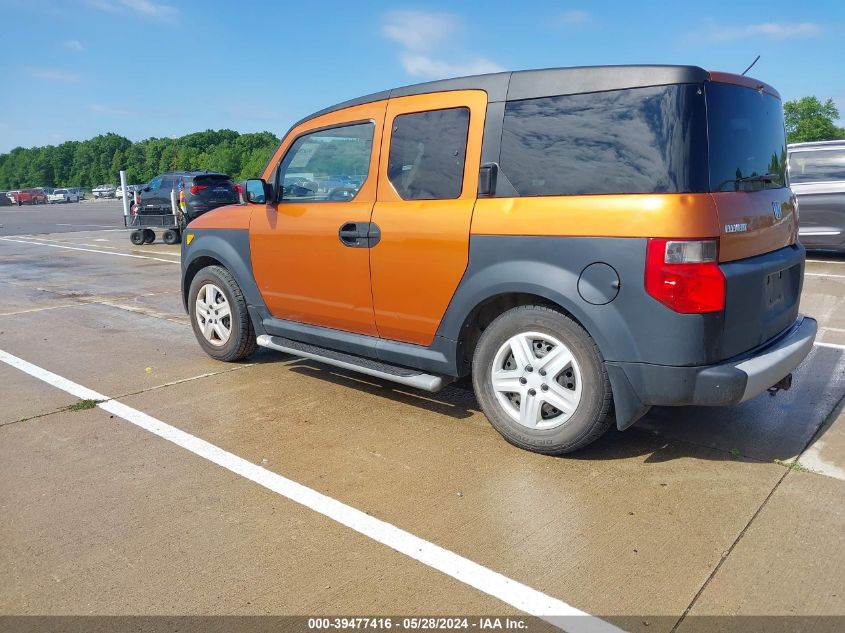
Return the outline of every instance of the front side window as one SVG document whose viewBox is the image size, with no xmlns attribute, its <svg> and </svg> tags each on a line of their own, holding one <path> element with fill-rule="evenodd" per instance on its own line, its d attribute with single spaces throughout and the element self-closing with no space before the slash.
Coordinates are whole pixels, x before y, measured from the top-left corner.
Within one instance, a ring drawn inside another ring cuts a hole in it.
<svg viewBox="0 0 845 633">
<path fill-rule="evenodd" d="M 845 149 L 833 149 L 829 150 L 796 151 L 789 154 L 789 177 L 791 183 L 825 182 L 840 181 L 845 181 Z"/>
<path fill-rule="evenodd" d="M 442 199 L 458 199 L 462 190 L 470 111 L 463 107 L 399 115 L 394 119 L 390 145 L 387 172 L 389 180 L 400 197 L 405 200 Z"/>
<path fill-rule="evenodd" d="M 301 136 L 294 141 L 279 166 L 278 180 L 281 202 L 348 201 L 354 199 L 367 178 L 371 159 L 374 123 L 368 122 L 321 130 Z"/>
<path fill-rule="evenodd" d="M 707 191 L 705 100 L 700 85 L 686 84 L 629 89 L 511 101 L 506 104 L 501 147 L 500 167 L 520 196 L 536 196 Z"/>
</svg>

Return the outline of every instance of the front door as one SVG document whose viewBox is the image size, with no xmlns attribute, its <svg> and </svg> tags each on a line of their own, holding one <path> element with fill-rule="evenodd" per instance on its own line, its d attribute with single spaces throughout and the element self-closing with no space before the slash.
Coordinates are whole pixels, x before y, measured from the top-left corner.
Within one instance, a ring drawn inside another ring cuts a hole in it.
<svg viewBox="0 0 845 633">
<path fill-rule="evenodd" d="M 277 201 L 267 205 L 255 206 L 251 217 L 250 242 L 254 273 L 260 292 L 271 314 L 277 318 L 376 336 L 370 285 L 369 248 L 374 241 L 369 235 L 369 224 L 375 199 L 380 144 L 386 101 L 343 109 L 308 121 L 291 132 L 275 158 L 276 162 L 264 175 L 276 181 Z"/>
<path fill-rule="evenodd" d="M 390 99 L 387 109 L 378 183 L 378 195 L 371 221 L 381 232 L 380 242 L 370 250 L 370 259 L 375 317 L 379 335 L 384 338 L 424 345 L 431 344 L 442 317 L 465 271 L 468 260 L 470 224 L 477 191 L 481 146 L 488 95 L 484 91 L 467 90 Z"/>
</svg>

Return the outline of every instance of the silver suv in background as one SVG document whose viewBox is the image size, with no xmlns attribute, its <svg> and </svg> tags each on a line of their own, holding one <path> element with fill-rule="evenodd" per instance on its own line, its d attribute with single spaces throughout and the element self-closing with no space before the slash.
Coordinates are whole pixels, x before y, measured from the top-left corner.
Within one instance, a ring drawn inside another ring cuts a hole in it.
<svg viewBox="0 0 845 633">
<path fill-rule="evenodd" d="M 798 200 L 800 223 L 799 236 L 806 249 L 832 249 L 845 252 L 845 140 L 788 144 L 788 168 L 790 185 Z"/>
</svg>

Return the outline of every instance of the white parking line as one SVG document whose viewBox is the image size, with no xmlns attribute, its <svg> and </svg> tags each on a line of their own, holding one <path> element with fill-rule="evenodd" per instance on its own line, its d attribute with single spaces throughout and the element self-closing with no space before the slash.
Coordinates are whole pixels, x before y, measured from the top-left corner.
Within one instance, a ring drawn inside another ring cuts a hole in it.
<svg viewBox="0 0 845 633">
<path fill-rule="evenodd" d="M 557 627 L 573 633 L 609 633 L 622 631 L 613 625 L 452 552 L 305 486 L 266 469 L 133 408 L 10 354 L 0 349 L 0 361 L 78 398 L 98 401 L 98 407 L 286 498 L 308 508 L 349 528 L 524 612 L 541 618 Z"/>
<path fill-rule="evenodd" d="M 83 224 L 77 224 L 57 223 L 56 226 L 84 227 L 89 227 L 104 228 L 111 229 L 115 228 L 115 225 L 105 225 Z"/>
<path fill-rule="evenodd" d="M 113 252 L 95 249 L 75 247 L 57 244 L 46 243 L 37 241 L 15 239 L 8 237 L 0 237 L 0 240 L 11 242 L 63 249 L 88 252 L 103 254 L 122 257 L 137 258 L 158 261 L 179 265 L 181 261 L 157 257 Z"/>
<path fill-rule="evenodd" d="M 804 275 L 811 277 L 822 277 L 841 278 L 845 278 L 845 275 L 836 274 L 818 273 L 811 273 L 805 272 Z"/>
<path fill-rule="evenodd" d="M 54 239 L 50 239 L 38 236 L 25 236 L 39 242 L 54 243 L 77 247 L 85 247 L 109 249 L 115 249 L 119 247 L 103 244 L 91 244 L 83 242 L 79 243 L 71 242 L 67 240 L 76 238 Z M 179 253 L 171 253 L 145 249 L 133 248 L 132 253 L 148 253 L 171 257 L 180 257 Z M 99 242 L 107 242 L 108 240 L 100 238 L 90 241 Z M 19 238 L 22 236 L 15 236 Z"/>
<path fill-rule="evenodd" d="M 845 350 L 845 345 L 831 343 L 821 342 L 814 342 L 814 346 L 830 348 L 834 349 Z"/>
</svg>

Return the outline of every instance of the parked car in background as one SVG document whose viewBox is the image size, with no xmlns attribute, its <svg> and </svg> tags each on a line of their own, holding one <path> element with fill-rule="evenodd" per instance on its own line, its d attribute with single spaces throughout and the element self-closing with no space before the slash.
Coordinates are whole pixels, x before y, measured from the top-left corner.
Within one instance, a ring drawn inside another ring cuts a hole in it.
<svg viewBox="0 0 845 633">
<path fill-rule="evenodd" d="M 27 191 L 32 195 L 33 204 L 48 204 L 47 195 L 42 188 L 34 188 Z"/>
<path fill-rule="evenodd" d="M 829 249 L 845 251 L 845 140 L 790 144 L 788 148 L 788 166 L 790 185 L 798 201 L 800 219 L 799 238 L 807 249 Z"/>
<path fill-rule="evenodd" d="M 48 194 L 47 198 L 50 203 L 61 203 L 78 202 L 79 198 L 78 193 L 74 193 L 69 189 L 54 189 L 52 193 Z"/>
<path fill-rule="evenodd" d="M 38 204 L 34 200 L 32 194 L 26 190 L 14 190 L 7 193 L 7 195 L 13 203 L 18 206 L 34 204 Z"/>
<path fill-rule="evenodd" d="M 78 187 L 72 187 L 68 188 L 68 190 L 71 194 L 76 196 L 77 197 L 77 201 L 82 200 L 85 198 L 84 193 L 82 189 Z"/>
<path fill-rule="evenodd" d="M 204 213 L 218 207 L 239 202 L 238 187 L 226 173 L 204 172 L 171 172 L 162 174 L 152 179 L 149 184 L 143 187 L 140 192 L 140 205 L 137 209 L 133 202 L 133 212 L 143 214 L 168 214 L 172 213 L 171 198 L 171 191 L 176 191 L 177 199 L 181 200 L 181 206 L 188 222 Z"/>
<path fill-rule="evenodd" d="M 11 206 L 12 202 L 5 191 L 0 191 L 0 206 Z"/>
<path fill-rule="evenodd" d="M 94 198 L 114 198 L 116 194 L 116 190 L 117 188 L 113 185 L 108 184 L 104 184 L 97 187 L 92 190 L 92 194 Z"/>
</svg>

